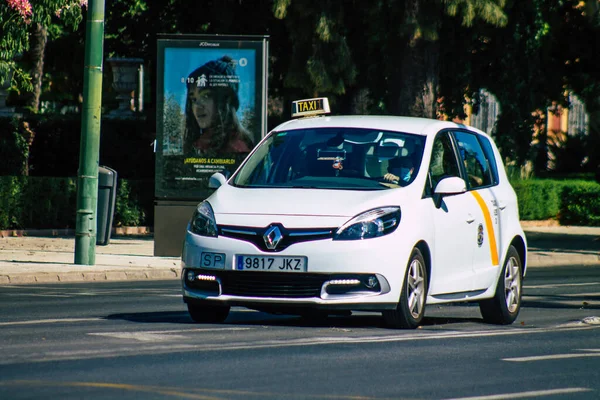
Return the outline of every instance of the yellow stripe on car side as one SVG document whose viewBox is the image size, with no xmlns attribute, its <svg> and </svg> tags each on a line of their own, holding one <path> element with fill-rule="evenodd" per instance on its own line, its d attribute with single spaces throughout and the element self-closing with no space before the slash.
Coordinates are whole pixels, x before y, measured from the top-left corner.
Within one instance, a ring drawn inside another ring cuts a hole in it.
<svg viewBox="0 0 600 400">
<path fill-rule="evenodd" d="M 472 193 L 479 205 L 483 213 L 487 230 L 489 233 L 489 237 L 491 257 L 492 265 L 494 266 L 499 265 L 497 245 L 496 242 L 495 233 L 493 227 L 492 220 L 489 209 L 484 200 L 479 193 L 475 191 L 469 192 Z"/>
</svg>

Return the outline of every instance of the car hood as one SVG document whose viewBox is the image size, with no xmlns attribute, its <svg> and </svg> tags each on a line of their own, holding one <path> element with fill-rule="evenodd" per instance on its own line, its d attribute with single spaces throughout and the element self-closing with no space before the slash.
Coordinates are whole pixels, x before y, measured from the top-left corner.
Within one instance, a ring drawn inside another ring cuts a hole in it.
<svg viewBox="0 0 600 400">
<path fill-rule="evenodd" d="M 350 217 L 367 210 L 381 206 L 400 205 L 409 192 L 407 188 L 376 191 L 336 190 L 285 188 L 286 189 L 250 188 L 238 188 L 228 185 L 222 185 L 208 200 L 216 214 L 234 214 L 306 216 Z"/>
</svg>

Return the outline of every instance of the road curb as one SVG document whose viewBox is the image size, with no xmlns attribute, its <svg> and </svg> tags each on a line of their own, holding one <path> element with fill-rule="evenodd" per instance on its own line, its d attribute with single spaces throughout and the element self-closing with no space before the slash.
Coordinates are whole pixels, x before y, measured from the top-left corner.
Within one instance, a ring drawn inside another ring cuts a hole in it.
<svg viewBox="0 0 600 400">
<path fill-rule="evenodd" d="M 528 254 L 527 263 L 529 267 L 548 267 L 560 265 L 582 264 L 583 265 L 596 265 L 600 264 L 600 254 L 574 254 L 566 253 L 544 252 L 537 252 L 534 254 Z"/>
<path fill-rule="evenodd" d="M 181 271 L 176 268 L 165 270 L 136 270 L 132 271 L 122 270 L 101 271 L 79 272 L 36 273 L 18 273 L 6 275 L 0 275 L 0 284 L 21 284 L 44 283 L 70 283 L 81 282 L 104 281 L 128 281 L 151 280 L 164 280 L 179 279 L 181 275 Z"/>
</svg>

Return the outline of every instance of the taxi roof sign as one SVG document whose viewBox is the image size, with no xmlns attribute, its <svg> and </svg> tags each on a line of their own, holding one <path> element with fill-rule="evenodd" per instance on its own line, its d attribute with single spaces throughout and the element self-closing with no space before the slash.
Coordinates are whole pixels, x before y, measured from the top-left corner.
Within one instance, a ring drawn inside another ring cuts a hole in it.
<svg viewBox="0 0 600 400">
<path fill-rule="evenodd" d="M 331 112 L 329 105 L 328 98 L 322 97 L 324 98 L 316 98 L 293 101 L 292 106 L 292 118 L 299 117 L 314 116 L 322 114 L 327 114 Z"/>
</svg>

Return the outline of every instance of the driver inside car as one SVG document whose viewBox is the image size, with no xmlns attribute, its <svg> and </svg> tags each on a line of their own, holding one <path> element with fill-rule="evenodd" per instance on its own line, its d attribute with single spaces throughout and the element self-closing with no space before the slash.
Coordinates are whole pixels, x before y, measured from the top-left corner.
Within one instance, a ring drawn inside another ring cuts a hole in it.
<svg viewBox="0 0 600 400">
<path fill-rule="evenodd" d="M 409 183 L 415 170 L 414 155 L 415 144 L 411 140 L 406 140 L 403 147 L 399 150 L 399 155 L 389 160 L 388 167 L 388 173 L 385 174 L 383 178 L 385 181 L 403 186 Z"/>
</svg>

